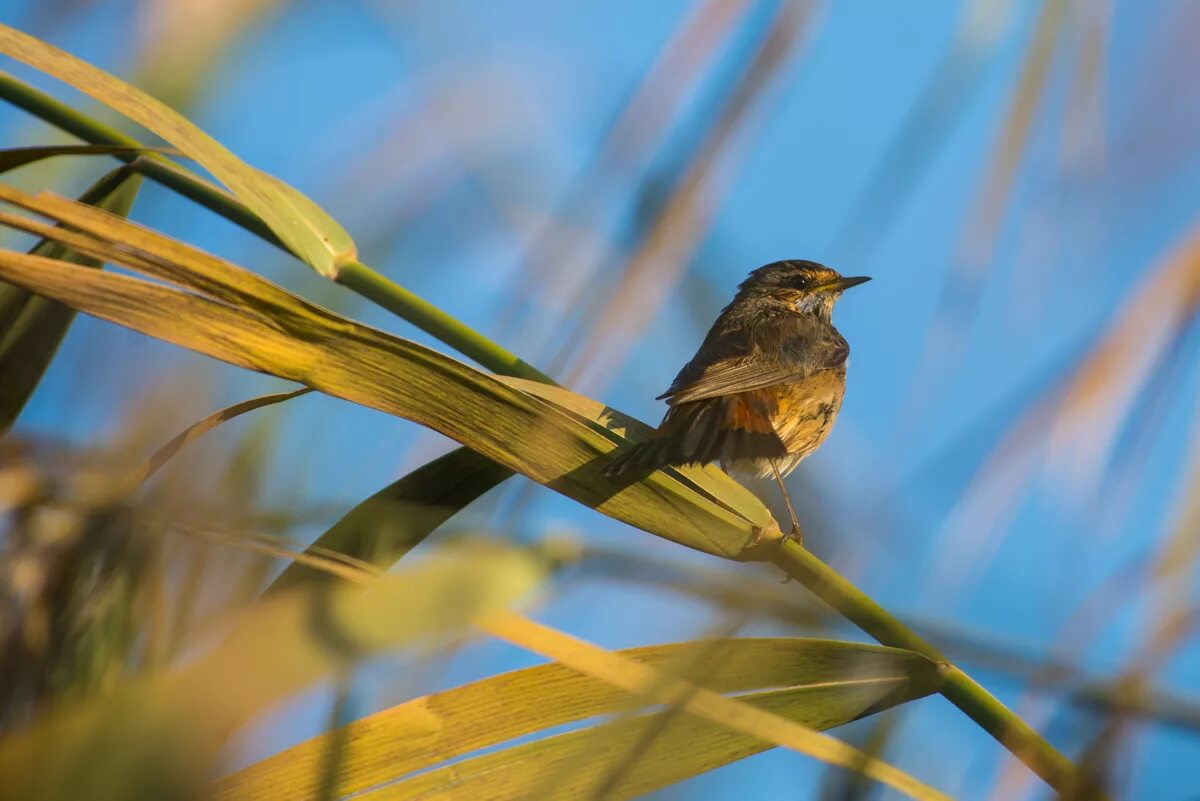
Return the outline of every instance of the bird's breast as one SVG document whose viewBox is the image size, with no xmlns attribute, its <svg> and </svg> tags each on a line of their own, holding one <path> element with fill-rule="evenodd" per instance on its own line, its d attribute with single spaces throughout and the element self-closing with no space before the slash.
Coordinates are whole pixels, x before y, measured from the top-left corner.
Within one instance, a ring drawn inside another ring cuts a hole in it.
<svg viewBox="0 0 1200 801">
<path fill-rule="evenodd" d="M 775 411 L 772 417 L 772 424 L 778 436 L 797 463 L 821 444 L 827 437 L 832 429 L 842 403 L 845 385 L 845 370 L 843 366 L 814 373 L 801 381 L 783 384 L 771 388 L 775 395 Z"/>
</svg>

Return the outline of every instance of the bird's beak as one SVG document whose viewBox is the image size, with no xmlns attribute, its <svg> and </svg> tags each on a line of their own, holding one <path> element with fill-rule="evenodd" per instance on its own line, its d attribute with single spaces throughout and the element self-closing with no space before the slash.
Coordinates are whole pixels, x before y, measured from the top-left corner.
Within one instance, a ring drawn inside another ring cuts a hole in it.
<svg viewBox="0 0 1200 801">
<path fill-rule="evenodd" d="M 823 285 L 818 288 L 819 291 L 827 291 L 831 290 L 839 292 L 866 282 L 872 280 L 870 277 L 862 276 L 857 277 L 843 277 Z"/>
</svg>

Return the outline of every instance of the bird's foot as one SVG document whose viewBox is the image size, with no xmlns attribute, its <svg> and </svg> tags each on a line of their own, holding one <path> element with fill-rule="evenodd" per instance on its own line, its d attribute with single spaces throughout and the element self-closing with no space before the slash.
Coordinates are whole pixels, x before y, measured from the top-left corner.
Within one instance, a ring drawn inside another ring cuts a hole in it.
<svg viewBox="0 0 1200 801">
<path fill-rule="evenodd" d="M 802 547 L 804 547 L 804 539 L 802 530 L 797 522 L 793 524 L 792 529 L 787 533 L 783 537 L 780 541 L 780 548 L 789 540 L 793 540 Z M 793 580 L 792 576 L 786 574 L 781 583 L 785 584 Z"/>
</svg>

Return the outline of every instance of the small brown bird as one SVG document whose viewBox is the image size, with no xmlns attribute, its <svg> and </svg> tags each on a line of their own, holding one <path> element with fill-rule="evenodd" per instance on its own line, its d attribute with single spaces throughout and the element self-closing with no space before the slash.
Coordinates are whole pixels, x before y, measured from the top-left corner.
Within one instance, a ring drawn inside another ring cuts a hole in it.
<svg viewBox="0 0 1200 801">
<path fill-rule="evenodd" d="M 631 447 L 607 468 L 608 475 L 719 461 L 727 472 L 775 478 L 783 494 L 792 523 L 791 536 L 801 539 L 801 528 L 782 479 L 827 439 L 843 402 L 848 344 L 831 322 L 832 308 L 844 290 L 870 280 L 866 277 L 845 277 L 818 263 L 801 260 L 778 261 L 754 270 L 740 286 L 736 297 L 719 315 L 695 356 L 680 372 L 663 396 L 670 406 L 654 438 Z"/>
</svg>

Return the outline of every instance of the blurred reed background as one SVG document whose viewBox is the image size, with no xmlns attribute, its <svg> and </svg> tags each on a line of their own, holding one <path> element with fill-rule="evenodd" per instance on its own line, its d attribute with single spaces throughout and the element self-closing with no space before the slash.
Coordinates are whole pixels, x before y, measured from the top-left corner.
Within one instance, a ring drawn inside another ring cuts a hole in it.
<svg viewBox="0 0 1200 801">
<path fill-rule="evenodd" d="M 661 393 L 748 270 L 779 258 L 809 258 L 875 281 L 840 304 L 835 319 L 853 348 L 845 407 L 831 440 L 789 479 L 811 549 L 963 666 L 1075 761 L 1098 771 L 1115 799 L 1200 799 L 1200 650 L 1194 609 L 1200 529 L 1197 332 L 1200 297 L 1200 6 L 1187 0 L 971 0 L 920 4 L 728 0 L 599 3 L 225 0 L 7 0 L 0 21 L 57 45 L 166 101 L 249 163 L 298 186 L 353 233 L 364 261 L 571 388 L 655 424 Z M 90 697 L 201 650 L 221 617 L 251 602 L 281 564 L 370 494 L 453 447 L 451 440 L 409 422 L 315 392 L 229 420 L 181 451 L 131 496 L 122 481 L 165 441 L 214 410 L 284 385 L 81 314 L 0 449 L 0 726 L 17 728 L 53 699 Z M 770 570 L 721 561 L 651 538 L 518 475 L 457 514 L 417 552 L 457 539 L 502 540 L 553 565 L 540 580 L 535 618 L 611 649 L 732 634 L 864 637 Z M 434 648 L 383 652 L 250 720 L 220 757 L 225 770 L 247 765 L 330 728 L 405 700 L 541 661 L 502 642 L 458 635 Z M 1033 775 L 951 705 L 934 696 L 849 725 L 837 734 L 959 799 L 1050 798 Z M 147 180 L 129 217 L 256 271 L 335 311 L 444 351 L 438 340 L 327 281 L 226 221 Z M 853 774 L 776 748 L 658 791 L 656 799 L 899 797 Z M 16 187 L 78 196 L 97 176 L 94 159 L 48 159 L 4 175 Z M 4 148 L 76 141 L 7 104 L 0 107 Z M 136 130 L 107 110 L 7 59 L 4 69 L 125 130 Z M 781 516 L 771 486 L 751 487 Z"/>
</svg>

